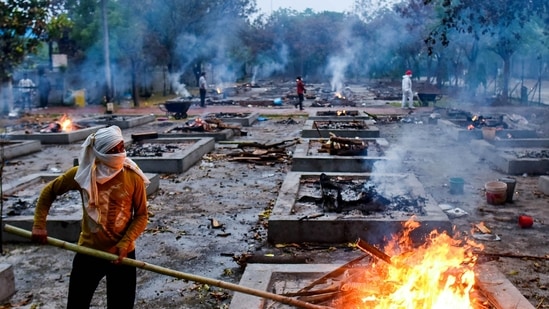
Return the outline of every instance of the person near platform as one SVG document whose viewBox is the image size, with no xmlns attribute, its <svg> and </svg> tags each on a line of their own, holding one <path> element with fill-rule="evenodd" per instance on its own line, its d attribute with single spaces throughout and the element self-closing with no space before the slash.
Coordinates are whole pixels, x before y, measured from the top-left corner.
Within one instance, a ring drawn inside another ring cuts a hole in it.
<svg viewBox="0 0 549 309">
<path fill-rule="evenodd" d="M 299 110 L 304 110 L 303 107 L 304 95 L 306 92 L 306 90 L 304 82 L 302 80 L 301 76 L 297 76 L 299 77 L 296 77 L 296 86 L 298 99 L 298 103 L 297 103 L 294 105 L 297 109 L 299 106 Z"/>
<path fill-rule="evenodd" d="M 207 88 L 207 84 L 206 77 L 205 79 L 206 73 L 204 72 L 202 72 L 199 79 L 199 85 L 200 101 L 200 105 L 203 109 L 205 106 L 205 100 Z"/>
<path fill-rule="evenodd" d="M 412 75 L 412 71 L 408 69 L 405 73 L 402 78 L 402 107 L 403 109 L 407 107 L 411 109 L 413 109 L 414 108 L 413 103 L 412 80 L 411 79 Z"/>
<path fill-rule="evenodd" d="M 67 309 L 89 308 L 96 289 L 101 279 L 106 276 L 107 290 L 107 309 L 130 309 L 134 307 L 136 291 L 136 268 L 121 263 L 125 257 L 135 259 L 135 242 L 145 229 L 148 221 L 146 186 L 150 181 L 133 160 L 126 156 L 123 137 L 120 128 L 116 126 L 110 126 L 88 136 L 83 144 L 79 159 L 80 165 L 73 167 L 47 184 L 42 190 L 38 199 L 35 211 L 31 237 L 33 241 L 42 244 L 47 243 L 46 218 L 53 203 L 57 197 L 71 190 L 81 191 L 83 204 L 83 214 L 78 245 L 114 254 L 119 258 L 111 261 L 77 252 L 74 257 L 69 281 Z"/>
<path fill-rule="evenodd" d="M 42 108 L 47 108 L 48 104 L 49 95 L 51 90 L 51 84 L 48 78 L 45 74 L 41 74 L 39 78 L 38 88 L 39 100 L 39 107 Z"/>
<path fill-rule="evenodd" d="M 21 99 L 22 109 L 25 109 L 27 106 L 29 110 L 30 109 L 32 108 L 32 92 L 35 85 L 31 79 L 29 78 L 27 73 L 25 73 L 22 78 L 18 83 L 18 87 L 21 95 Z"/>
</svg>

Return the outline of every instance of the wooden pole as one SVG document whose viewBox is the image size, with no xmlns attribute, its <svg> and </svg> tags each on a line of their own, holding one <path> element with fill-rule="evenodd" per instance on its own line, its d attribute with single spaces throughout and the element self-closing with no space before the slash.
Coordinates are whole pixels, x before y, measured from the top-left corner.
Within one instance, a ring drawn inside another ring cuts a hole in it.
<svg viewBox="0 0 549 309">
<path fill-rule="evenodd" d="M 292 298 L 263 291 L 246 287 L 231 283 L 209 278 L 191 274 L 185 273 L 171 269 L 158 266 L 141 261 L 128 258 L 124 258 L 121 263 L 125 265 L 147 270 L 181 279 L 202 283 L 223 288 L 242 293 L 260 297 L 300 308 L 321 309 L 330 309 L 332 307 L 320 306 L 305 302 Z M 117 255 L 81 246 L 54 238 L 48 237 L 46 242 L 50 245 L 65 249 L 79 253 L 90 255 L 95 257 L 113 261 L 118 259 Z M 4 231 L 26 238 L 31 238 L 32 232 L 6 224 L 4 227 Z"/>
</svg>

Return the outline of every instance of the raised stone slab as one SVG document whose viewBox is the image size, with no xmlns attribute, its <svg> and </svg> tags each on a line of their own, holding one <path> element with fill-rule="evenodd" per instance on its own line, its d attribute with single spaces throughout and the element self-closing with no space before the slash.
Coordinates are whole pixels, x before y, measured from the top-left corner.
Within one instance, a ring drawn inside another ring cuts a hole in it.
<svg viewBox="0 0 549 309">
<path fill-rule="evenodd" d="M 111 115 L 105 115 L 82 119 L 76 120 L 77 123 L 82 124 L 87 126 L 102 125 L 108 126 L 115 125 L 122 129 L 126 129 L 142 125 L 153 121 L 157 118 L 153 114 L 143 115 L 123 115 L 113 114 Z"/>
<path fill-rule="evenodd" d="M 333 212 L 324 212 L 322 217 L 302 220 L 305 216 L 316 213 L 323 212 L 315 205 L 295 207 L 300 195 L 302 181 L 310 181 L 319 178 L 320 173 L 302 172 L 289 172 L 282 185 L 276 202 L 269 220 L 268 239 L 269 243 L 299 243 L 303 242 L 324 243 L 336 243 L 353 242 L 360 238 L 372 244 L 381 243 L 388 236 L 400 233 L 405 222 L 410 220 L 411 216 L 400 213 L 363 215 L 345 215 Z M 431 196 L 427 195 L 423 187 L 414 175 L 406 174 L 385 174 L 374 176 L 386 184 L 398 184 L 397 188 L 411 198 L 425 198 L 424 215 L 416 214 L 416 220 L 421 223 L 421 227 L 414 231 L 412 237 L 419 240 L 424 238 L 434 229 L 451 233 L 452 227 L 448 218 Z M 325 173 L 331 177 L 343 176 L 365 181 L 372 179 L 372 174 L 366 173 Z"/>
<path fill-rule="evenodd" d="M 5 159 L 10 159 L 22 156 L 41 151 L 41 145 L 40 141 L 36 140 L 3 140 L 0 141 L 2 149 L 3 154 L 2 154 Z"/>
<path fill-rule="evenodd" d="M 13 268 L 11 264 L 0 263 L 0 303 L 3 303 L 11 297 L 15 292 L 15 282 Z"/>
<path fill-rule="evenodd" d="M 162 138 L 140 140 L 138 144 L 144 144 L 148 143 L 155 144 L 175 144 L 180 143 L 190 145 L 172 153 L 166 153 L 161 157 L 131 157 L 132 160 L 137 163 L 144 172 L 157 173 L 175 173 L 179 174 L 184 172 L 187 170 L 203 157 L 202 156 L 214 150 L 215 146 L 215 142 L 213 138 L 187 138 L 166 137 Z"/>
<path fill-rule="evenodd" d="M 311 120 L 307 120 L 304 125 L 301 135 L 304 138 L 329 138 L 331 132 L 337 136 L 342 137 L 352 138 L 356 137 L 361 138 L 375 138 L 380 137 L 379 128 L 369 125 L 366 121 L 362 120 L 355 121 L 351 120 L 337 120 L 329 121 L 336 126 L 343 126 L 355 123 L 365 128 L 366 129 L 340 128 L 333 128 L 335 129 L 324 128 L 320 125 L 327 121 Z"/>
<path fill-rule="evenodd" d="M 94 133 L 101 128 L 106 127 L 103 125 L 99 126 L 96 126 L 75 130 L 68 132 L 47 133 L 35 132 L 26 133 L 21 131 L 13 132 L 6 134 L 6 138 L 10 140 L 37 140 L 44 144 L 69 144 L 86 139 L 90 134 Z"/>
<path fill-rule="evenodd" d="M 329 141 L 329 139 L 303 139 L 301 143 L 296 146 L 292 159 L 292 171 L 315 172 L 371 172 L 373 167 L 374 163 L 380 160 L 387 160 L 380 153 L 372 149 L 377 146 L 384 149 L 388 148 L 389 143 L 383 138 L 363 138 L 362 141 L 366 144 L 372 145 L 368 150 L 367 156 L 351 156 L 331 155 L 327 153 L 320 153 L 314 148 L 312 143 L 320 144 Z"/>
<path fill-rule="evenodd" d="M 465 120 L 453 120 L 439 119 L 437 123 L 444 132 L 457 141 L 467 141 L 475 139 L 483 139 L 483 135 L 482 130 L 478 128 L 474 128 L 470 130 L 466 128 L 467 123 L 470 123 Z M 537 133 L 532 130 L 522 130 L 506 129 L 496 130 L 496 137 L 502 139 L 506 139 L 509 134 L 515 138 L 537 138 Z"/>
<path fill-rule="evenodd" d="M 548 151 L 544 148 L 528 148 L 510 147 L 504 148 L 498 147 L 484 140 L 473 140 L 471 143 L 471 150 L 494 166 L 497 170 L 510 175 L 520 175 L 525 173 L 532 175 L 541 175 L 546 174 L 549 170 L 549 158 L 520 158 L 515 155 L 516 152 L 523 151 L 527 152 L 532 151 Z"/>
<path fill-rule="evenodd" d="M 239 124 L 242 126 L 251 126 L 256 122 L 259 117 L 259 113 L 237 113 L 223 112 L 221 113 L 209 113 L 204 116 L 205 119 L 211 118 L 215 118 L 219 119 L 224 122 L 229 123 L 234 123 Z"/>
<path fill-rule="evenodd" d="M 206 138 L 210 137 L 215 139 L 215 141 L 222 141 L 231 139 L 235 135 L 235 131 L 231 129 L 225 129 L 217 131 L 210 132 L 204 131 L 188 131 L 180 130 L 181 126 L 179 125 L 172 125 L 172 126 L 163 131 L 158 134 L 159 138 Z"/>
<path fill-rule="evenodd" d="M 343 265 L 329 264 L 248 264 L 244 273 L 238 285 L 248 288 L 272 293 L 280 295 L 287 293 L 294 293 L 307 286 L 316 280 L 329 273 L 337 269 Z M 498 269 L 494 263 L 490 262 L 476 266 L 475 272 L 478 288 L 484 292 L 483 294 L 489 295 L 491 301 L 497 308 L 504 309 L 535 309 L 524 296 L 520 292 Z M 265 309 L 274 307 L 271 301 L 251 295 L 235 292 L 229 307 L 231 309 Z M 276 308 L 281 309 L 294 308 L 290 306 L 281 304 L 276 304 Z"/>
<path fill-rule="evenodd" d="M 71 242 L 77 242 L 80 232 L 80 225 L 82 214 L 81 205 L 73 207 L 77 210 L 73 214 L 55 216 L 49 215 L 47 222 L 48 235 L 60 239 Z M 38 198 L 40 191 L 46 183 L 61 175 L 59 174 L 31 174 L 21 179 L 14 183 L 5 184 L 3 189 L 6 196 L 16 194 L 16 192 L 27 189 L 35 189 L 36 198 Z M 7 216 L 3 218 L 3 224 L 9 224 L 27 230 L 32 230 L 33 218 L 32 214 L 21 216 Z M 160 182 L 160 178 L 158 174 L 144 173 L 150 179 L 150 184 L 146 189 L 147 197 L 158 190 Z M 27 242 L 31 240 L 19 236 L 4 232 L 2 227 L 2 233 L 3 241 L 8 242 Z M 55 203 L 52 207 L 55 207 Z"/>
</svg>

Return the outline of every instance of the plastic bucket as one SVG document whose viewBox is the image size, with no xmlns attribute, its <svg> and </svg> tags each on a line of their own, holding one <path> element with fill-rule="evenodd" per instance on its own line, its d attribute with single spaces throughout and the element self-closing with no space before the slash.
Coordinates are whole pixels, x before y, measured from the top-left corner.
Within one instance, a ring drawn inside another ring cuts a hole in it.
<svg viewBox="0 0 549 309">
<path fill-rule="evenodd" d="M 483 127 L 482 129 L 482 133 L 484 140 L 491 141 L 492 141 L 495 139 L 496 133 L 496 128 L 494 127 Z"/>
<path fill-rule="evenodd" d="M 505 182 L 497 181 L 493 181 L 485 183 L 486 196 L 486 200 L 488 204 L 495 205 L 500 205 L 505 203 L 507 196 L 507 185 Z"/>
<path fill-rule="evenodd" d="M 462 178 L 456 177 L 452 177 L 454 178 L 450 178 L 450 194 L 463 194 L 464 192 L 464 179 Z"/>
<path fill-rule="evenodd" d="M 507 187 L 506 196 L 506 201 L 507 203 L 511 203 L 513 200 L 514 190 L 515 192 L 516 179 L 511 177 L 504 177 L 506 178 L 501 178 L 497 180 L 506 183 Z"/>
</svg>

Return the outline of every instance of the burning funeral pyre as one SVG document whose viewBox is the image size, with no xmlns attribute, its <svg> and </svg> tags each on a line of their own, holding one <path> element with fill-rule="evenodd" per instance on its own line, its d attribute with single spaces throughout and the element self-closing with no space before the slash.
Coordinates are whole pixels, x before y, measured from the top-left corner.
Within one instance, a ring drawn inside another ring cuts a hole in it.
<svg viewBox="0 0 549 309">
<path fill-rule="evenodd" d="M 169 131 L 194 132 L 217 132 L 224 129 L 231 129 L 236 131 L 240 131 L 240 127 L 237 125 L 230 125 L 225 123 L 217 118 L 209 118 L 205 119 L 198 117 L 194 119 L 186 122 L 183 125 L 174 127 Z"/>
<path fill-rule="evenodd" d="M 477 259 L 476 251 L 483 250 L 483 246 L 466 239 L 459 239 L 460 235 L 451 238 L 448 234 L 433 231 L 422 245 L 413 244 L 410 234 L 421 225 L 412 218 L 404 224 L 404 229 L 401 235 L 396 235 L 388 241 L 382 250 L 361 240 L 357 241 L 356 246 L 367 254 L 362 256 L 323 276 L 298 291 L 284 294 L 314 304 L 336 308 L 366 308 L 371 309 L 404 308 L 480 309 L 495 308 L 475 283 L 476 278 L 474 269 Z M 374 259 L 365 259 L 370 256 Z"/>
<path fill-rule="evenodd" d="M 330 137 L 328 141 L 322 144 L 318 152 L 327 152 L 331 155 L 348 156 L 368 156 L 368 149 L 369 145 L 364 140 L 351 138 L 339 137 L 332 133 L 329 133 Z"/>
<path fill-rule="evenodd" d="M 426 199 L 421 197 L 413 198 L 406 196 L 400 195 L 389 198 L 384 196 L 377 191 L 375 186 L 367 184 L 363 181 L 356 179 L 344 177 L 331 177 L 322 172 L 319 177 L 319 179 L 312 184 L 316 189 L 317 196 L 312 196 L 304 195 L 299 198 L 297 202 L 304 203 L 313 203 L 323 211 L 340 213 L 345 212 L 359 211 L 364 215 L 375 213 L 383 213 L 389 216 L 393 213 L 400 212 L 410 215 L 424 215 L 426 212 L 424 208 Z"/>
</svg>

